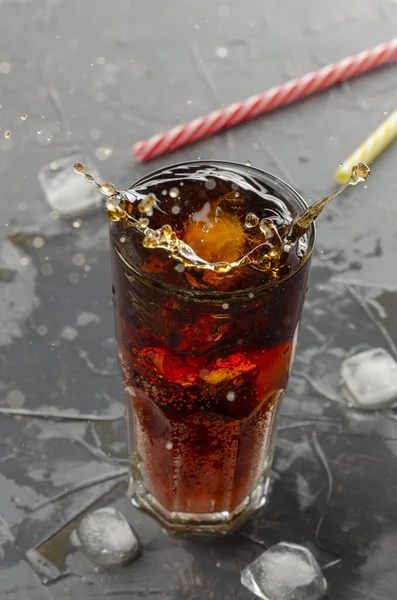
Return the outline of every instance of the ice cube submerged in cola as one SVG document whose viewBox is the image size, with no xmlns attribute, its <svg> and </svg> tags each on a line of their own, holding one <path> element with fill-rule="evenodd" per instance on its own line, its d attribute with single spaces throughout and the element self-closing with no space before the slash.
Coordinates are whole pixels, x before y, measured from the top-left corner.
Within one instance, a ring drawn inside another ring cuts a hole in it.
<svg viewBox="0 0 397 600">
<path fill-rule="evenodd" d="M 118 350 L 128 405 L 131 446 L 133 499 L 173 529 L 200 529 L 200 523 L 208 525 L 209 530 L 227 531 L 229 524 L 263 504 L 272 459 L 277 416 L 281 397 L 287 384 L 306 287 L 314 232 L 312 228 L 297 239 L 290 238 L 291 220 L 306 207 L 297 193 L 274 176 L 248 166 L 216 161 L 207 163 L 199 161 L 171 167 L 146 176 L 126 192 L 122 192 L 108 204 L 112 250 L 113 290 Z"/>
</svg>

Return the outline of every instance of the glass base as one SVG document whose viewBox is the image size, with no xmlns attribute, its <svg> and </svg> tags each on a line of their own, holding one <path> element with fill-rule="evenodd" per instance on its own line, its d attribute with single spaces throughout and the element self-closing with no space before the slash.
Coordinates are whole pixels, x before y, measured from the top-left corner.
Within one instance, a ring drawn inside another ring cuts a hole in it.
<svg viewBox="0 0 397 600">
<path fill-rule="evenodd" d="M 140 481 L 131 476 L 127 494 L 134 506 L 142 510 L 158 521 L 170 534 L 177 535 L 226 535 L 239 526 L 266 503 L 269 480 L 268 476 L 262 480 L 245 500 L 232 511 L 225 511 L 209 513 L 198 513 L 176 512 L 170 511 L 163 507 L 146 489 Z"/>
</svg>

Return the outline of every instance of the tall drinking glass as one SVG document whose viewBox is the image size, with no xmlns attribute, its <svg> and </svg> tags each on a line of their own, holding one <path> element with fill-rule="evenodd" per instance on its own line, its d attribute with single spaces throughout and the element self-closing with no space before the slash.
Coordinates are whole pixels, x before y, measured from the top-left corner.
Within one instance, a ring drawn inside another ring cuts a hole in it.
<svg viewBox="0 0 397 600">
<path fill-rule="evenodd" d="M 278 414 L 293 358 L 315 236 L 313 226 L 297 244 L 284 247 L 282 257 L 266 268 L 248 264 L 224 273 L 187 266 L 172 257 L 168 249 L 143 247 L 141 234 L 125 220 L 110 223 L 114 303 L 118 351 L 127 401 L 131 470 L 130 494 L 133 503 L 148 512 L 173 533 L 227 533 L 264 504 L 273 456 Z M 278 230 L 285 230 L 288 221 L 307 206 L 296 190 L 273 175 L 249 166 L 219 161 L 196 161 L 174 166 L 145 176 L 129 189 L 141 199 L 147 194 L 156 202 L 152 212 L 147 210 L 142 218 L 158 225 L 171 224 L 178 237 L 190 245 L 199 256 L 210 262 L 235 262 L 253 242 L 261 218 L 271 218 Z"/>
</svg>

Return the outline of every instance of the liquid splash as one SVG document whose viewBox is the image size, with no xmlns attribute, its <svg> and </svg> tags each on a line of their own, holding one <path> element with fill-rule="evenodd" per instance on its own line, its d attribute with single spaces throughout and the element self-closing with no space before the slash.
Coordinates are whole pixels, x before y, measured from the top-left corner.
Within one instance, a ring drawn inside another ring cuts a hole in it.
<svg viewBox="0 0 397 600">
<path fill-rule="evenodd" d="M 106 182 L 100 184 L 96 181 L 94 177 L 88 173 L 87 173 L 85 165 L 81 163 L 75 163 L 74 167 L 74 171 L 78 174 L 83 175 L 88 183 L 96 185 L 97 189 L 106 196 L 112 196 L 118 193 L 115 187 L 112 183 Z"/>
<path fill-rule="evenodd" d="M 143 235 L 142 246 L 149 249 L 161 248 L 168 251 L 170 257 L 180 263 L 185 267 L 211 271 L 219 275 L 227 274 L 236 269 L 250 265 L 259 270 L 268 272 L 274 279 L 278 278 L 283 253 L 288 253 L 292 245 L 297 243 L 328 203 L 350 185 L 354 185 L 367 179 L 371 171 L 364 163 L 360 163 L 353 168 L 350 180 L 330 195 L 319 201 L 292 220 L 287 228 L 279 231 L 271 219 L 261 219 L 255 214 L 251 212 L 246 215 L 244 226 L 248 230 L 258 227 L 262 235 L 262 242 L 238 259 L 231 261 L 210 262 L 199 256 L 188 243 L 178 238 L 170 224 L 163 225 L 158 229 L 150 228 L 150 218 L 157 203 L 157 197 L 153 194 L 144 195 L 126 190 L 120 191 L 110 182 L 99 183 L 88 173 L 83 163 L 75 163 L 74 168 L 75 172 L 83 176 L 87 182 L 94 185 L 108 198 L 105 204 L 106 215 L 110 221 L 125 221 Z M 174 198 L 179 197 L 179 190 L 172 188 L 169 195 Z M 238 202 L 239 192 L 233 191 L 233 199 Z"/>
<path fill-rule="evenodd" d="M 212 271 L 218 274 L 226 274 L 235 269 L 250 265 L 260 270 L 271 271 L 273 275 L 277 275 L 278 265 L 283 249 L 283 243 L 273 223 L 267 219 L 260 220 L 256 217 L 263 235 L 263 242 L 237 260 L 229 262 L 224 261 L 216 262 L 209 262 L 202 258 L 185 242 L 177 237 L 171 226 L 166 224 L 156 230 L 151 228 L 146 217 L 153 214 L 153 207 L 156 202 L 155 196 L 150 194 L 134 202 L 131 192 L 117 190 L 113 184 L 107 182 L 100 184 L 88 173 L 82 163 L 76 163 L 74 167 L 75 172 L 84 176 L 87 182 L 95 185 L 104 194 L 109 197 L 105 204 L 106 216 L 112 221 L 128 221 L 130 225 L 143 234 L 142 244 L 144 248 L 152 249 L 159 248 L 167 250 L 172 258 L 182 264 L 186 268 L 193 268 Z M 137 219 L 139 213 L 144 216 Z M 238 198 L 238 192 L 234 193 Z"/>
<path fill-rule="evenodd" d="M 333 199 L 340 194 L 350 185 L 356 185 L 367 180 L 370 175 L 370 168 L 364 163 L 360 162 L 352 168 L 350 179 L 344 184 L 336 189 L 333 193 L 318 201 L 313 205 L 305 210 L 302 214 L 295 218 L 291 224 L 290 230 L 292 236 L 301 235 L 303 231 L 307 230 L 308 228 L 320 214 L 326 205 Z"/>
</svg>

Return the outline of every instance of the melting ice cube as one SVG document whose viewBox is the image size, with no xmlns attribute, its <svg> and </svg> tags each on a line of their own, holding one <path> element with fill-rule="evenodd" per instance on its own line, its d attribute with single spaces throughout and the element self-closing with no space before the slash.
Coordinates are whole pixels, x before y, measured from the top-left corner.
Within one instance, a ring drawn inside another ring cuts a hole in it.
<svg viewBox="0 0 397 600">
<path fill-rule="evenodd" d="M 370 410 L 375 410 L 392 404 L 397 402 L 397 363 L 391 355 L 383 348 L 379 348 L 369 350 L 348 358 L 344 361 L 341 368 L 342 386 L 341 391 L 345 399 L 349 404 L 361 409 Z"/>
<path fill-rule="evenodd" d="M 242 251 L 245 241 L 245 233 L 243 225 L 237 216 L 220 209 L 219 203 L 214 203 L 206 202 L 201 210 L 193 214 L 186 225 L 184 236 L 184 240 L 203 260 L 210 262 L 232 262 L 238 259 L 242 256 Z"/>
<path fill-rule="evenodd" d="M 87 171 L 94 177 L 96 181 L 102 181 L 101 175 L 95 167 L 85 157 L 75 154 L 70 156 L 59 158 L 44 166 L 40 170 L 38 174 L 38 178 L 45 195 L 47 201 L 52 210 L 57 211 L 61 217 L 70 218 L 80 215 L 89 211 L 101 204 L 102 195 L 95 186 L 88 183 L 74 172 L 73 165 L 77 162 L 82 162 L 86 165 Z"/>
<path fill-rule="evenodd" d="M 241 575 L 241 583 L 255 594 L 265 600 L 320 600 L 325 594 L 327 585 L 319 566 L 311 552 L 304 547 L 292 543 L 282 542 L 270 548 L 244 569 Z"/>
<path fill-rule="evenodd" d="M 75 534 L 72 534 L 72 544 L 76 545 L 80 545 L 93 562 L 102 566 L 111 567 L 123 566 L 135 558 L 139 551 L 139 543 L 135 534 L 127 521 L 121 513 L 112 507 L 104 507 L 90 513 L 83 517 L 78 526 Z"/>
</svg>

